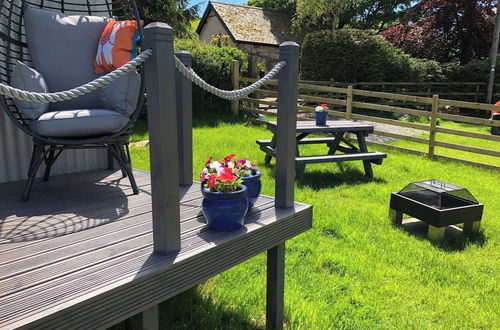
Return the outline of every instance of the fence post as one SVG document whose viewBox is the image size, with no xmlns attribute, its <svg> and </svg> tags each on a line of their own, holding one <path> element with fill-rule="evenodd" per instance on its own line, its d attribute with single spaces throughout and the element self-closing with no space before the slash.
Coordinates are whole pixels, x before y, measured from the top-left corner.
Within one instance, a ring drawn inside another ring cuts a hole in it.
<svg viewBox="0 0 500 330">
<path fill-rule="evenodd" d="M 233 90 L 235 90 L 239 89 L 240 74 L 240 70 L 239 61 L 235 60 L 233 60 L 231 65 L 232 71 L 232 82 Z M 231 103 L 231 108 L 232 112 L 234 115 L 238 115 L 239 111 L 239 100 L 233 100 Z"/>
<path fill-rule="evenodd" d="M 178 131 L 178 139 L 179 151 L 178 155 L 179 159 L 179 182 L 181 186 L 191 185 L 193 182 L 193 168 L 192 135 L 192 84 L 190 80 L 183 75 L 180 71 L 176 70 L 175 76 L 176 84 L 177 125 Z M 192 67 L 192 57 L 190 53 L 186 51 L 181 51 L 174 53 L 185 66 Z"/>
<path fill-rule="evenodd" d="M 352 113 L 353 95 L 353 87 L 354 86 L 350 85 L 347 87 L 346 108 L 346 119 L 351 120 L 352 118 Z"/>
<path fill-rule="evenodd" d="M 437 117 L 438 113 L 439 101 L 439 95 L 433 95 L 432 100 L 432 105 L 430 126 L 429 145 L 428 154 L 429 158 L 433 158 L 434 154 L 436 135 Z"/>
<path fill-rule="evenodd" d="M 177 123 L 173 37 L 173 29 L 165 23 L 151 23 L 144 28 L 144 49 L 153 49 L 153 55 L 145 64 L 146 84 L 148 96 L 148 123 L 150 139 L 150 156 L 151 178 L 152 208 L 154 251 L 163 254 L 180 250 L 180 227 L 178 146 Z"/>
<path fill-rule="evenodd" d="M 296 140 L 297 107 L 298 91 L 299 59 L 299 45 L 294 42 L 285 42 L 280 45 L 279 52 L 279 61 L 285 60 L 288 64 L 280 71 L 278 78 L 278 103 L 277 118 L 276 141 L 276 179 L 275 184 L 276 206 L 280 208 L 287 208 L 293 206 L 294 198 L 295 164 Z"/>
</svg>

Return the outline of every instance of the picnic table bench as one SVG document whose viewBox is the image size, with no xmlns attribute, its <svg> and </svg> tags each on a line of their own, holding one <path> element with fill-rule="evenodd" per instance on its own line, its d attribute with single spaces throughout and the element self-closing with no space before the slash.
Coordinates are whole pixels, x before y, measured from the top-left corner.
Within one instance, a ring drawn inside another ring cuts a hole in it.
<svg viewBox="0 0 500 330">
<path fill-rule="evenodd" d="M 296 160 L 296 175 L 300 178 L 304 173 L 306 164 L 352 161 L 363 161 L 365 173 L 368 178 L 373 178 L 373 172 L 371 164 L 381 165 L 383 160 L 388 155 L 380 152 L 369 152 L 366 143 L 365 137 L 374 131 L 374 127 L 372 125 L 346 120 L 339 120 L 337 121 L 327 121 L 326 125 L 317 125 L 313 122 L 305 121 L 297 122 L 296 131 L 297 144 L 295 162 Z M 255 141 L 266 154 L 264 163 L 269 164 L 272 158 L 276 156 L 276 122 L 267 122 L 267 127 L 273 134 L 272 139 L 261 139 Z M 304 145 L 306 144 L 326 144 L 329 148 L 327 155 L 301 156 L 299 150 L 299 145 Z M 321 133 L 334 134 L 330 137 L 312 138 L 305 138 L 311 134 L 316 134 Z M 346 136 L 349 133 L 355 134 L 359 148 L 349 141 Z M 342 152 L 342 154 L 337 154 L 337 152 Z"/>
</svg>

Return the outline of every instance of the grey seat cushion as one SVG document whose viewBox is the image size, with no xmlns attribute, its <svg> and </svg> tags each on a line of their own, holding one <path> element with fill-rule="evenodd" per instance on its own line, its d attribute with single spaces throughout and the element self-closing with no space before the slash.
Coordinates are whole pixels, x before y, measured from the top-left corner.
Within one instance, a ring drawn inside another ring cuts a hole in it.
<svg viewBox="0 0 500 330">
<path fill-rule="evenodd" d="M 19 60 L 14 67 L 10 82 L 11 86 L 26 91 L 44 93 L 48 92 L 47 85 L 43 77 L 40 73 L 21 62 Z M 16 99 L 12 99 L 14 103 L 25 117 L 31 119 L 36 119 L 49 109 L 49 103 L 30 102 Z"/>
<path fill-rule="evenodd" d="M 28 46 L 35 69 L 42 74 L 46 81 L 50 92 L 62 91 L 82 85 L 98 77 L 94 70 L 93 63 L 101 34 L 109 18 L 95 16 L 67 15 L 49 10 L 25 7 L 24 18 Z M 106 108 L 97 91 L 69 101 L 54 103 L 50 105 L 50 111 L 71 109 Z"/>
<path fill-rule="evenodd" d="M 39 117 L 36 121 L 32 122 L 31 126 L 34 131 L 41 136 L 63 138 L 78 138 L 100 136 L 115 133 L 121 129 L 129 122 L 129 118 L 113 110 L 97 109 L 83 109 L 79 110 L 72 110 L 48 112 Z"/>
</svg>

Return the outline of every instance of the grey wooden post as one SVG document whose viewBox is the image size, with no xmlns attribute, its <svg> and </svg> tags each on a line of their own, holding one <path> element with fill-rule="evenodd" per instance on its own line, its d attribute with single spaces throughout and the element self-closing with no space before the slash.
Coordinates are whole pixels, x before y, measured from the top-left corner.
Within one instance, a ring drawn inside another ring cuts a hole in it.
<svg viewBox="0 0 500 330">
<path fill-rule="evenodd" d="M 298 93 L 299 57 L 300 46 L 294 42 L 283 42 L 279 48 L 279 61 L 286 60 L 287 64 L 280 72 L 278 78 L 278 104 L 277 117 L 276 140 L 276 178 L 275 185 L 276 207 L 281 208 L 285 208 L 292 207 L 294 202 L 295 161 L 296 143 L 297 103 Z"/>
<path fill-rule="evenodd" d="M 150 156 L 153 228 L 154 252 L 163 254 L 180 250 L 180 227 L 178 146 L 175 83 L 174 50 L 173 45 L 173 29 L 165 23 L 150 23 L 144 30 L 144 49 L 153 49 L 154 53 L 152 57 L 145 62 L 148 114 L 148 123 L 150 139 Z"/>
<path fill-rule="evenodd" d="M 267 251 L 267 286 L 266 309 L 266 318 L 267 328 L 274 329 L 281 329 L 283 326 L 284 293 L 284 285 L 285 253 L 285 243 L 282 243 Z"/>
<path fill-rule="evenodd" d="M 140 313 L 127 320 L 128 327 L 134 330 L 159 330 L 159 323 L 158 304 Z"/>
<path fill-rule="evenodd" d="M 179 157 L 179 175 L 180 185 L 184 186 L 193 184 L 193 169 L 192 136 L 192 82 L 187 78 L 178 70 L 176 70 L 175 78 L 176 82 L 177 125 L 178 129 Z M 175 53 L 178 59 L 186 66 L 192 66 L 192 57 L 190 53 L 186 51 L 180 51 Z"/>
</svg>

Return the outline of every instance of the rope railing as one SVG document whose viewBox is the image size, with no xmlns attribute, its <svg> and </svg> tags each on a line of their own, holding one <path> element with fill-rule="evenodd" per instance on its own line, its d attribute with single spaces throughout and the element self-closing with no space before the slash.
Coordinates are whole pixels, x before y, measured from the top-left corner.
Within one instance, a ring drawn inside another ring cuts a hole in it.
<svg viewBox="0 0 500 330">
<path fill-rule="evenodd" d="M 25 91 L 0 83 L 0 95 L 4 95 L 15 99 L 34 102 L 48 103 L 66 101 L 91 93 L 99 88 L 103 87 L 132 70 L 147 60 L 153 54 L 153 50 L 149 49 L 143 52 L 129 62 L 117 69 L 105 75 L 87 83 L 69 90 L 51 93 L 41 93 Z"/>
<path fill-rule="evenodd" d="M 127 73 L 146 61 L 153 54 L 153 50 L 148 49 L 121 67 L 105 75 L 87 83 L 69 90 L 50 93 L 42 93 L 26 91 L 0 83 L 0 95 L 8 96 L 15 99 L 33 102 L 49 103 L 66 101 L 91 93 L 99 88 L 103 87 Z M 286 61 L 280 61 L 262 78 L 251 85 L 238 90 L 231 91 L 223 90 L 211 85 L 205 81 L 191 68 L 184 65 L 178 58 L 174 56 L 176 68 L 186 77 L 199 87 L 221 98 L 228 100 L 236 100 L 246 97 L 253 92 L 266 84 L 278 74 L 282 68 L 286 66 Z"/>
<path fill-rule="evenodd" d="M 195 84 L 201 88 L 221 98 L 228 100 L 235 100 L 240 99 L 246 97 L 253 92 L 269 82 L 269 80 L 273 79 L 287 63 L 286 61 L 281 61 L 276 64 L 265 76 L 258 81 L 249 86 L 238 90 L 230 91 L 220 89 L 209 84 L 200 77 L 197 74 L 192 68 L 186 66 L 175 56 L 175 65 L 180 72 L 187 78 Z"/>
</svg>

